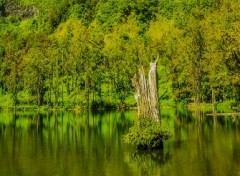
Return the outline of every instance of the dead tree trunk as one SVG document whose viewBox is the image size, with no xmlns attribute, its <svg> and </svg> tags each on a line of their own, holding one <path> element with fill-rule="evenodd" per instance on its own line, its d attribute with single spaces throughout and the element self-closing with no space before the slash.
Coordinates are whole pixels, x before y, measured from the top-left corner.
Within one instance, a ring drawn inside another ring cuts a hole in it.
<svg viewBox="0 0 240 176">
<path fill-rule="evenodd" d="M 150 63 L 150 69 L 148 74 L 148 78 L 146 78 L 143 68 L 139 70 L 139 75 L 137 78 L 136 74 L 133 80 L 133 85 L 136 89 L 135 98 L 137 102 L 138 110 L 138 114 L 139 118 L 151 118 L 155 120 L 156 121 L 160 121 L 159 104 L 158 97 L 157 70 L 157 64 L 158 58 L 154 63 Z"/>
</svg>

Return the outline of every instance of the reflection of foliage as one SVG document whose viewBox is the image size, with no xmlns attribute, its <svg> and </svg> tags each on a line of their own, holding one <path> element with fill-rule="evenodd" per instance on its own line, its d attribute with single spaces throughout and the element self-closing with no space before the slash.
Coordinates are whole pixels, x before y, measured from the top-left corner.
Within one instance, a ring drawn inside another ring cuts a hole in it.
<svg viewBox="0 0 240 176">
<path fill-rule="evenodd" d="M 112 172 L 119 170 L 120 175 L 129 175 L 125 168 L 126 164 L 122 164 L 124 155 L 123 152 L 122 136 L 127 130 L 132 123 L 132 119 L 136 113 L 132 111 L 124 113 L 120 112 L 112 112 L 102 111 L 98 113 L 86 112 L 76 113 L 73 111 L 45 111 L 41 112 L 33 111 L 18 112 L 5 111 L 0 113 L 0 152 L 1 158 L 7 158 L 0 167 L 0 175 L 18 175 L 19 172 L 18 167 L 24 168 L 22 175 L 79 175 L 79 173 L 84 173 L 84 175 L 105 175 L 112 170 Z M 32 168 L 31 163 L 35 163 L 36 167 Z"/>
<path fill-rule="evenodd" d="M 136 168 L 141 171 L 142 174 L 145 175 L 159 175 L 161 171 L 164 167 L 166 164 L 171 158 L 170 154 L 168 153 L 164 153 L 164 150 L 153 151 L 151 152 L 142 151 L 138 150 L 137 152 L 129 154 L 125 159 L 125 160 L 132 168 Z M 163 167 L 161 167 L 162 165 Z M 152 169 L 149 169 L 150 168 Z"/>
<path fill-rule="evenodd" d="M 141 120 L 136 121 L 136 123 L 130 128 L 129 132 L 125 137 L 125 142 L 132 144 L 142 149 L 147 149 L 162 148 L 163 146 L 163 141 L 169 139 L 172 135 L 172 131 L 166 126 L 160 124 L 149 118 L 150 119 L 144 118 L 139 119 Z"/>
</svg>

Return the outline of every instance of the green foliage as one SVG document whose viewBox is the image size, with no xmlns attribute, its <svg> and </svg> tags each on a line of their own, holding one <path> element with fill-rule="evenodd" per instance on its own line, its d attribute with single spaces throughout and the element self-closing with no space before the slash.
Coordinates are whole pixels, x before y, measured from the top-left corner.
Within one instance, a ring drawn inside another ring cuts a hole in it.
<svg viewBox="0 0 240 176">
<path fill-rule="evenodd" d="M 139 0 L 134 1 L 122 0 L 117 1 L 113 0 L 102 1 L 98 0 L 18 0 L 11 4 L 9 0 L 0 0 L 0 13 L 4 13 L 0 18 L 0 82 L 1 98 L 6 95 L 10 98 L 13 105 L 21 105 L 26 104 L 71 107 L 79 106 L 84 107 L 102 107 L 106 105 L 110 107 L 127 107 L 126 105 L 133 105 L 133 89 L 131 80 L 140 67 L 148 68 L 149 62 L 154 61 L 159 54 L 159 97 L 163 105 L 173 105 L 177 104 L 221 102 L 231 100 L 240 102 L 240 89 L 239 85 L 240 79 L 240 51 L 239 0 L 233 1 L 208 1 L 151 0 L 147 1 Z M 20 8 L 16 8 L 18 3 Z M 18 14 L 26 14 L 22 16 Z"/>
<path fill-rule="evenodd" d="M 173 135 L 173 131 L 168 127 L 157 122 L 149 118 L 139 118 L 135 123 L 129 130 L 129 133 L 125 135 L 124 139 L 126 143 L 129 143 L 134 145 L 141 149 L 154 149 L 163 147 L 162 144 L 163 141 L 168 139 L 172 137 Z"/>
</svg>

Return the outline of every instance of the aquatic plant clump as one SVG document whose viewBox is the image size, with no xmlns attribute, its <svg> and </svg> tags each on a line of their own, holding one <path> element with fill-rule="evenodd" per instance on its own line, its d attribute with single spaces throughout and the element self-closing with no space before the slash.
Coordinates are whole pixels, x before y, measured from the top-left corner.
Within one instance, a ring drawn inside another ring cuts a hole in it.
<svg viewBox="0 0 240 176">
<path fill-rule="evenodd" d="M 167 140 L 173 136 L 173 133 L 171 129 L 151 119 L 146 118 L 142 118 L 138 120 L 137 120 L 133 126 L 129 129 L 129 133 L 124 136 L 124 141 L 127 143 L 134 145 L 139 149 L 147 150 L 150 149 L 156 149 L 163 148 L 163 141 Z"/>
</svg>

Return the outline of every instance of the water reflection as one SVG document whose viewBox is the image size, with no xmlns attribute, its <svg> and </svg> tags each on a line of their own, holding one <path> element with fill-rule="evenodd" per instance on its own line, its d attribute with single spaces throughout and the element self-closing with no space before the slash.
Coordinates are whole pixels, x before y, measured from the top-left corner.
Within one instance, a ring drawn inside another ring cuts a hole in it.
<svg viewBox="0 0 240 176">
<path fill-rule="evenodd" d="M 180 175 L 229 175 L 234 176 L 240 175 L 240 153 L 239 118 L 229 117 L 214 118 L 205 116 L 206 112 L 191 112 L 186 110 L 166 109 L 161 111 L 163 119 L 162 122 L 168 125 L 173 129 L 175 134 L 174 139 L 164 143 L 164 150 L 149 152 L 137 151 L 134 147 L 124 144 L 122 138 L 132 124 L 137 112 L 106 112 L 94 113 L 86 112 L 77 114 L 73 112 L 45 112 L 41 113 L 33 112 L 4 112 L 0 113 L 0 175 L 68 175 L 158 175 L 171 175 L 175 176 Z"/>
<path fill-rule="evenodd" d="M 126 156 L 126 160 L 132 168 L 133 169 L 137 170 L 137 172 L 141 175 L 162 175 L 162 169 L 166 167 L 169 162 L 169 161 L 171 158 L 171 157 L 169 153 L 170 152 L 164 153 L 164 150 L 161 149 L 161 150 L 149 152 L 147 151 L 139 151 L 139 150 L 132 153 L 128 153 L 130 154 Z"/>
<path fill-rule="evenodd" d="M 117 170 L 121 167 L 124 174 L 128 169 L 123 168 L 128 166 L 123 164 L 122 153 L 122 139 L 121 137 L 132 123 L 132 119 L 126 119 L 124 115 L 120 113 L 93 114 L 87 113 L 76 114 L 71 112 L 59 113 L 51 113 L 13 113 L 1 114 L 0 127 L 1 131 L 0 136 L 0 154 L 1 158 L 0 165 L 0 175 L 77 175 L 81 174 L 88 175 L 110 175 L 107 170 Z"/>
<path fill-rule="evenodd" d="M 238 160 L 233 159 L 233 156 L 239 154 L 240 150 L 236 148 L 240 145 L 239 130 L 239 119 L 235 119 L 234 122 L 232 117 L 207 117 L 206 114 L 207 112 L 196 111 L 194 112 L 188 112 L 188 114 L 179 112 L 174 122 L 175 126 L 175 138 L 173 142 L 164 147 L 169 149 L 174 157 L 172 163 L 174 164 L 179 163 L 183 163 L 182 167 L 187 169 L 178 169 L 179 175 L 192 175 L 193 173 L 197 173 L 193 175 L 239 175 L 239 164 L 240 164 Z M 233 165 L 238 166 L 238 168 L 233 168 Z M 178 173 L 173 173 L 174 176 Z M 185 166 L 189 166 L 188 168 Z M 178 145 L 171 145 L 176 144 Z"/>
</svg>

